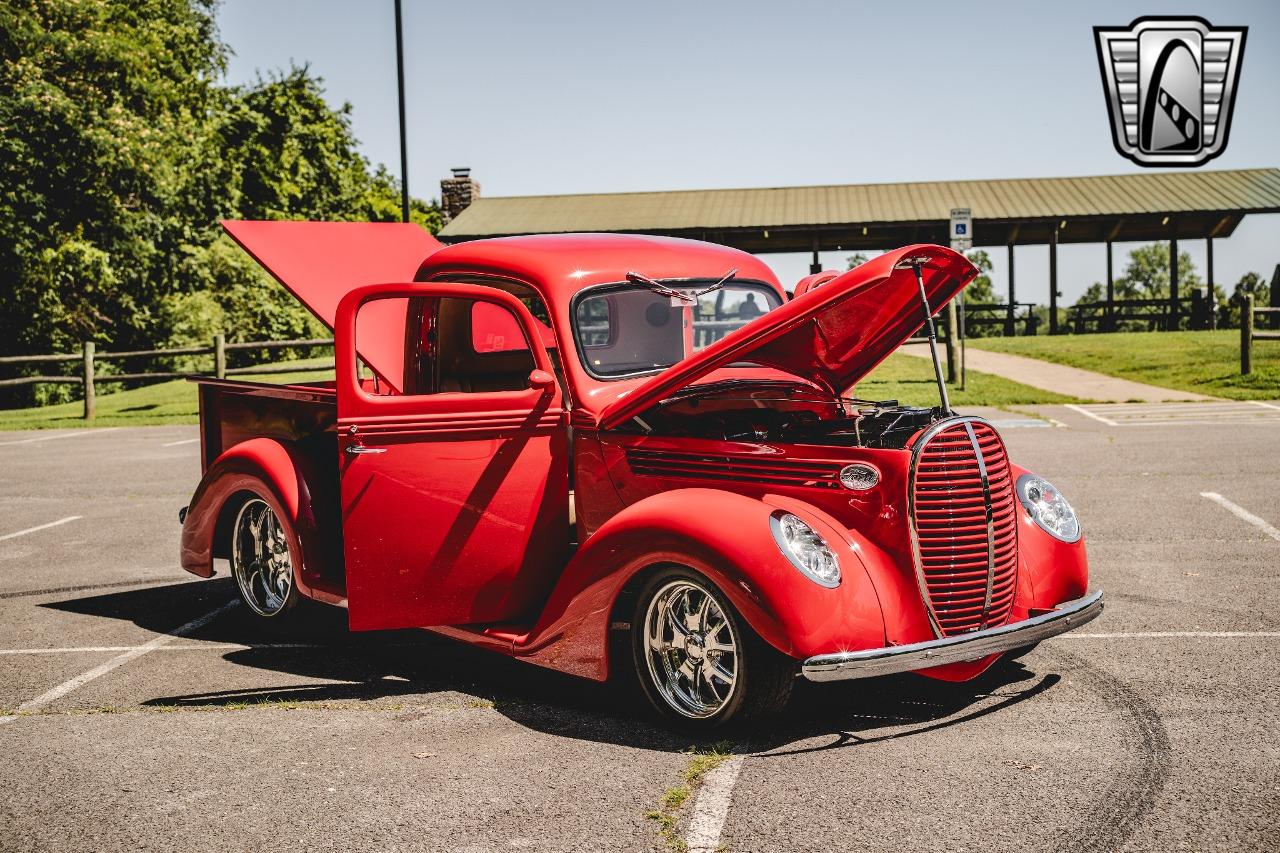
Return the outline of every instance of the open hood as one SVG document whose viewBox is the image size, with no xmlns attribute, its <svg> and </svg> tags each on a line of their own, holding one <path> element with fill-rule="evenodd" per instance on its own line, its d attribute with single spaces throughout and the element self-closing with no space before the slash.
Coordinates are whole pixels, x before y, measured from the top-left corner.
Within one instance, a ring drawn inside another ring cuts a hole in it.
<svg viewBox="0 0 1280 853">
<path fill-rule="evenodd" d="M 300 221 L 222 221 L 222 225 L 229 235 L 331 330 L 339 301 L 352 289 L 364 284 L 413 281 L 421 263 L 443 245 L 421 227 L 412 223 L 329 222 Z M 361 358 L 385 381 L 398 388 L 403 372 L 406 300 L 392 300 L 368 306 L 360 312 L 357 340 Z"/>
<path fill-rule="evenodd" d="M 598 418 L 601 428 L 612 428 L 719 369 L 741 361 L 776 369 L 808 381 L 834 396 L 843 393 L 866 375 L 924 323 L 916 275 L 906 261 L 928 258 L 921 271 L 931 310 L 938 311 L 979 273 L 960 253 L 935 245 L 915 245 L 889 252 L 813 288 L 660 373 L 602 409 Z"/>
</svg>

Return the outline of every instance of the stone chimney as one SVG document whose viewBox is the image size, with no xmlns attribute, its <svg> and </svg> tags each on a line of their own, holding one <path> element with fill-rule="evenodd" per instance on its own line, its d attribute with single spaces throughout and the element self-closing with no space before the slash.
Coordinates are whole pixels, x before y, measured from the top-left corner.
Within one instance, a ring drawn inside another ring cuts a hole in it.
<svg viewBox="0 0 1280 853">
<path fill-rule="evenodd" d="M 480 184 L 470 176 L 470 167 L 453 167 L 452 176 L 441 181 L 441 206 L 444 220 L 446 224 L 458 215 L 475 200 L 480 197 Z"/>
</svg>

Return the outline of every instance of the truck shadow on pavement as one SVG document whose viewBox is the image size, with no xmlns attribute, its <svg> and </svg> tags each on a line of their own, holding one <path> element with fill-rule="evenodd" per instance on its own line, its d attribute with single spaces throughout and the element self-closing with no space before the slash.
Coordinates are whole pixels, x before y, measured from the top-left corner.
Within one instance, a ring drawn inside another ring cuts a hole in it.
<svg viewBox="0 0 1280 853">
<path fill-rule="evenodd" d="M 285 625 L 262 625 L 240 605 L 173 641 L 187 645 L 208 642 L 221 660 L 257 671 L 236 681 L 236 689 L 209 689 L 213 684 L 191 684 L 205 691 L 129 698 L 142 707 L 207 709 L 274 703 L 372 703 L 370 707 L 389 704 L 491 707 L 517 724 L 548 734 L 664 751 L 689 749 L 691 737 L 665 727 L 651 717 L 638 690 L 613 684 L 603 685 L 544 669 L 422 631 L 354 633 L 347 630 L 344 610 L 310 606 Z M 785 719 L 707 736 L 708 741 L 737 741 L 739 750 L 780 755 L 868 744 L 959 725 L 1037 696 L 1060 682 L 1057 673 L 1038 673 L 1017 662 L 1002 662 L 971 683 L 951 684 L 912 675 L 816 685 L 801 681 Z M 127 621 L 154 633 L 167 634 L 235 598 L 235 590 L 227 578 L 87 596 L 40 605 L 50 609 Z M 210 667 L 209 680 L 218 679 L 220 666 Z M 201 655 L 197 649 L 173 654 Z M 213 644 L 234 644 L 225 650 Z"/>
</svg>

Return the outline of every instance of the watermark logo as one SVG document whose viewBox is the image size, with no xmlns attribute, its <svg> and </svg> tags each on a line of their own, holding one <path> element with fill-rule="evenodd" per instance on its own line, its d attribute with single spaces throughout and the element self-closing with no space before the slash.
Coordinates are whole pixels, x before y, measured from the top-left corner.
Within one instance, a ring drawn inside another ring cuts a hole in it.
<svg viewBox="0 0 1280 853">
<path fill-rule="evenodd" d="M 1135 20 L 1128 28 L 1094 27 L 1098 55 L 1116 149 L 1123 156 L 1143 166 L 1200 166 L 1225 151 L 1247 29 L 1246 27 L 1214 27 L 1202 18 L 1145 17 Z"/>
</svg>

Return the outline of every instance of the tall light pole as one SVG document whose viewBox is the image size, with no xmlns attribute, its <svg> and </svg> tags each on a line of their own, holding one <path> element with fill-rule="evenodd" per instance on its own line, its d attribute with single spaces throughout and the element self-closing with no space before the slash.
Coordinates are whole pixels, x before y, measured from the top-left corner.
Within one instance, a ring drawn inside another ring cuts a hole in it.
<svg viewBox="0 0 1280 853">
<path fill-rule="evenodd" d="M 405 89 L 402 15 L 401 0 L 394 0 L 399 114 L 399 130 L 401 177 L 401 200 L 402 222 L 410 222 L 410 209 L 407 164 Z"/>
</svg>

